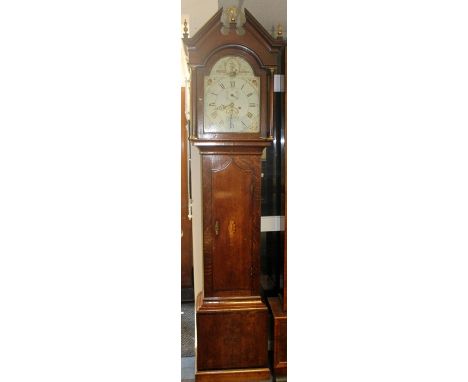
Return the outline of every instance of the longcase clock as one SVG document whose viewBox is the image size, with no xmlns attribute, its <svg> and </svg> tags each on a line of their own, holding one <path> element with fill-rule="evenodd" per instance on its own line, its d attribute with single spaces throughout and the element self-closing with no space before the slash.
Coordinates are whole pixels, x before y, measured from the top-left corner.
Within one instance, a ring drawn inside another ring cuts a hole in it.
<svg viewBox="0 0 468 382">
<path fill-rule="evenodd" d="M 268 363 L 268 309 L 260 293 L 260 237 L 261 153 L 271 142 L 274 127 L 273 75 L 280 73 L 284 44 L 282 40 L 272 38 L 247 10 L 221 9 L 191 38 L 183 37 L 191 73 L 191 92 L 192 128 L 190 140 L 200 151 L 202 163 L 203 262 L 204 276 L 203 291 L 197 296 L 196 309 L 197 342 L 196 365 L 196 381 L 262 381 L 271 378 Z"/>
</svg>

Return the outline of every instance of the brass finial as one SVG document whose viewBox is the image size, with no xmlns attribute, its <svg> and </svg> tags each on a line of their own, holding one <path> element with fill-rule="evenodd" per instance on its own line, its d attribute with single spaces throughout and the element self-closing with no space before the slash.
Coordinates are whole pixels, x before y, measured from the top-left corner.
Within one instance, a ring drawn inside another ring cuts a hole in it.
<svg viewBox="0 0 468 382">
<path fill-rule="evenodd" d="M 187 24 L 188 24 L 186 19 L 184 19 L 184 27 L 183 31 L 184 29 L 183 37 L 186 38 L 188 37 L 188 29 Z"/>
<path fill-rule="evenodd" d="M 234 9 L 233 7 L 229 9 L 229 12 L 230 22 L 233 23 L 236 21 L 235 7 Z"/>
<path fill-rule="evenodd" d="M 237 34 L 242 36 L 245 32 L 244 25 L 246 21 L 244 12 L 240 9 L 234 7 L 224 8 L 223 6 L 223 11 L 221 17 L 221 24 L 222 22 L 221 32 L 224 36 L 230 33 L 234 26 Z"/>
<path fill-rule="evenodd" d="M 278 24 L 277 29 L 277 37 L 278 39 L 282 39 L 283 37 L 283 28 L 281 24 Z"/>
</svg>

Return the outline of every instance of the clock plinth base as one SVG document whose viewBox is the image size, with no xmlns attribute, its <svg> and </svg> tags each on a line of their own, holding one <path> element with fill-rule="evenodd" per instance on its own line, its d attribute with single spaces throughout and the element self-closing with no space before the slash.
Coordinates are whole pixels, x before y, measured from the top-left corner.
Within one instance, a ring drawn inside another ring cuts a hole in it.
<svg viewBox="0 0 468 382">
<path fill-rule="evenodd" d="M 266 305 L 258 296 L 244 297 L 203 298 L 201 292 L 197 298 L 196 320 L 197 330 L 197 353 L 196 358 L 197 372 L 200 377 L 197 381 L 209 381 L 208 377 L 216 373 L 225 379 L 211 379 L 213 381 L 234 381 L 238 380 L 247 381 L 261 381 L 262 379 L 246 379 L 247 374 L 243 375 L 238 369 L 243 369 L 243 372 L 252 374 L 250 378 L 255 378 L 256 373 L 263 379 L 268 367 L 268 309 Z M 244 376 L 240 379 L 232 379 L 240 375 Z"/>
<path fill-rule="evenodd" d="M 196 372 L 195 377 L 196 382 L 271 382 L 271 374 L 269 368 L 256 368 L 254 369 L 223 370 L 204 371 Z"/>
</svg>

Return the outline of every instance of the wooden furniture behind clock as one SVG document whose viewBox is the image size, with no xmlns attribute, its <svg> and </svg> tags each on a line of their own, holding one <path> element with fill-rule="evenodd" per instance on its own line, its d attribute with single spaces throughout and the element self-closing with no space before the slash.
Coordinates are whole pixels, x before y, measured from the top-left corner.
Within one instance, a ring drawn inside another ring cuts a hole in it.
<svg viewBox="0 0 468 382">
<path fill-rule="evenodd" d="M 186 119 L 184 110 L 185 106 L 185 88 L 181 88 L 181 175 L 181 297 L 182 301 L 194 301 L 193 259 L 192 244 L 192 223 L 188 216 L 189 214 L 189 199 L 188 184 L 189 180 L 187 168 L 188 166 L 188 157 Z"/>
<path fill-rule="evenodd" d="M 268 363 L 268 308 L 260 293 L 260 247 L 261 154 L 271 142 L 274 127 L 273 76 L 281 71 L 284 42 L 271 37 L 246 9 L 245 14 L 234 7 L 226 10 L 220 9 L 193 37 L 183 36 L 191 74 L 191 112 L 193 122 L 190 140 L 200 151 L 202 170 L 203 253 L 204 289 L 197 297 L 196 310 L 197 343 L 196 364 L 196 381 L 262 381 L 271 378 Z"/>
</svg>

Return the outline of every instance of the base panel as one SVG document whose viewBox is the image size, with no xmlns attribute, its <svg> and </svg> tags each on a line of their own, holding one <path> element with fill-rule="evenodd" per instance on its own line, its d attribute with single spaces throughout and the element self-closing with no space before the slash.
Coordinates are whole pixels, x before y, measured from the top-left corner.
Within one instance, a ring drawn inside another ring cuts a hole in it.
<svg viewBox="0 0 468 382">
<path fill-rule="evenodd" d="M 271 382 L 271 377 L 270 370 L 267 368 L 258 368 L 254 369 L 223 370 L 200 371 L 195 373 L 195 381 L 198 382 Z"/>
<path fill-rule="evenodd" d="M 243 299 L 198 300 L 196 316 L 197 334 L 197 349 L 196 362 L 198 372 L 209 372 L 218 370 L 263 369 L 268 367 L 268 307 L 258 298 L 241 298 Z"/>
</svg>

